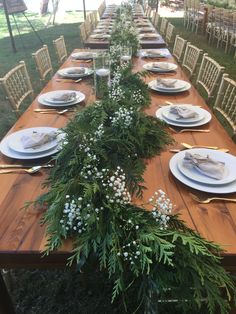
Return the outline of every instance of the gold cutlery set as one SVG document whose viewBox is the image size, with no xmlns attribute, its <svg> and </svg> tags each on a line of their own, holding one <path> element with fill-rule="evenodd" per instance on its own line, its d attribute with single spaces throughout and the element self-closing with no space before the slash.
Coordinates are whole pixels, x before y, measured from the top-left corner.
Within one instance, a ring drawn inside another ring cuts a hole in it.
<svg viewBox="0 0 236 314">
<path fill-rule="evenodd" d="M 56 82 L 67 83 L 78 83 L 82 81 L 82 78 L 80 78 L 76 80 L 70 79 L 56 79 Z"/>
<path fill-rule="evenodd" d="M 51 164 L 40 165 L 30 166 L 25 165 L 9 164 L 2 164 L 4 165 L 0 165 L 0 174 L 17 173 L 24 173 L 33 174 L 40 171 L 43 168 L 51 168 L 54 166 Z"/>
<path fill-rule="evenodd" d="M 43 114 L 52 114 L 56 113 L 57 114 L 62 115 L 67 112 L 75 112 L 75 109 L 65 109 L 61 110 L 55 109 L 41 109 L 37 108 L 39 109 L 34 109 L 34 113 L 35 112 Z"/>
</svg>

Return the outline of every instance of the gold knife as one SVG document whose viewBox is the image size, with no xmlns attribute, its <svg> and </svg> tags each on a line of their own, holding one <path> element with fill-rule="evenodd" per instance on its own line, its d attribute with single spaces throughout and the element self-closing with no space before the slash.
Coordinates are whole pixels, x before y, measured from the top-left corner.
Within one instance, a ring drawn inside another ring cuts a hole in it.
<svg viewBox="0 0 236 314">
<path fill-rule="evenodd" d="M 4 165 L 0 165 L 0 169 L 15 168 L 31 168 L 35 166 L 36 165 L 31 166 L 33 165 L 25 165 L 11 164 L 13 165 L 9 164 L 2 164 Z M 52 164 L 46 164 L 41 166 L 43 168 L 51 168 L 55 166 Z M 37 164 L 36 166 L 38 166 Z"/>
</svg>

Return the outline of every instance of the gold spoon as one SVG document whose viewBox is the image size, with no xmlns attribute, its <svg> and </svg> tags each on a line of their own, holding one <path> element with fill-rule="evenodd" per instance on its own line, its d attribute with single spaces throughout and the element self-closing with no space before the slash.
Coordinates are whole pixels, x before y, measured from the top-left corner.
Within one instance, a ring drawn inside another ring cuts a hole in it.
<svg viewBox="0 0 236 314">
<path fill-rule="evenodd" d="M 35 166 L 29 169 L 22 168 L 22 169 L 6 170 L 0 170 L 0 174 L 14 173 L 17 172 L 21 173 L 22 171 L 27 173 L 29 174 L 33 174 L 41 170 L 42 166 Z"/>
<path fill-rule="evenodd" d="M 38 113 L 44 114 L 48 114 L 55 113 L 61 115 L 62 115 L 70 110 L 66 109 L 63 109 L 65 110 L 57 111 L 38 111 Z"/>
<path fill-rule="evenodd" d="M 223 201 L 236 202 L 236 199 L 229 198 L 219 197 L 204 198 L 200 198 L 197 196 L 191 193 L 188 194 L 196 201 L 200 203 L 204 203 L 205 204 L 209 203 L 214 200 L 219 200 Z"/>
</svg>

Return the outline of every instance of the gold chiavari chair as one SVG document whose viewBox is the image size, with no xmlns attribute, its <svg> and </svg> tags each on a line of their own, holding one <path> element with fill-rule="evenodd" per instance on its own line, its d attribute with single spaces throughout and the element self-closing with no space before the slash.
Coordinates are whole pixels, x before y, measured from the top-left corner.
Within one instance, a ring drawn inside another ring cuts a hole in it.
<svg viewBox="0 0 236 314">
<path fill-rule="evenodd" d="M 197 87 L 199 87 L 199 85 L 204 89 L 207 94 L 208 99 L 213 98 L 214 94 L 215 91 L 218 86 L 221 79 L 224 71 L 224 67 L 220 66 L 217 62 L 208 56 L 208 54 L 204 54 L 203 57 L 196 82 Z"/>
<path fill-rule="evenodd" d="M 24 61 L 20 61 L 18 65 L 12 69 L 2 78 L 0 78 L 0 83 L 2 87 L 6 94 L 7 99 L 8 99 L 10 104 L 14 111 L 19 117 L 19 109 L 24 100 L 29 96 L 33 97 L 33 90 L 26 66 Z"/>
<path fill-rule="evenodd" d="M 179 62 L 181 61 L 182 57 L 186 42 L 187 41 L 183 39 L 183 38 L 178 35 L 176 35 L 174 45 L 173 51 L 172 53 L 173 55 L 177 60 Z"/>
<path fill-rule="evenodd" d="M 33 52 L 32 56 L 36 64 L 36 67 L 39 73 L 40 79 L 42 81 L 44 81 L 47 75 L 50 73 L 51 76 L 53 72 L 53 70 L 51 60 L 48 49 L 47 45 L 43 45 L 43 47 L 34 53 Z"/>
<path fill-rule="evenodd" d="M 61 36 L 55 40 L 53 40 L 53 44 L 55 49 L 59 64 L 63 63 L 63 62 L 67 57 L 68 56 L 66 47 L 64 39 L 64 36 Z"/>
<path fill-rule="evenodd" d="M 192 78 L 195 74 L 195 72 L 197 68 L 197 66 L 203 51 L 190 43 L 191 42 L 187 42 L 186 48 L 185 50 L 184 57 L 182 63 L 182 67 L 186 69 L 187 69 L 190 78 Z"/>
<path fill-rule="evenodd" d="M 215 103 L 213 107 L 214 111 L 221 114 L 221 115 L 230 127 L 230 133 L 234 140 L 236 140 L 236 82 L 229 78 L 228 74 L 224 74 L 222 78 Z"/>
<path fill-rule="evenodd" d="M 153 24 L 156 29 L 158 29 L 160 19 L 160 15 L 157 13 L 156 12 L 155 20 Z"/>
<path fill-rule="evenodd" d="M 84 20 L 84 24 L 87 38 L 91 33 L 92 31 L 92 27 L 91 22 L 89 18 L 86 18 L 85 22 Z"/>
<path fill-rule="evenodd" d="M 83 45 L 85 48 L 85 44 L 87 37 L 85 26 L 85 23 L 82 23 L 79 27 L 80 38 Z"/>
<path fill-rule="evenodd" d="M 206 35 L 210 44 L 211 41 L 213 36 L 213 32 L 215 19 L 215 14 L 213 5 L 206 4 L 207 16 L 206 33 Z"/>
<path fill-rule="evenodd" d="M 167 26 L 168 22 L 168 20 L 167 19 L 163 17 L 161 21 L 160 30 L 160 34 L 164 36 L 165 36 Z"/>
<path fill-rule="evenodd" d="M 172 40 L 174 35 L 175 29 L 174 25 L 173 25 L 170 23 L 168 23 L 166 30 L 165 38 L 166 42 L 168 45 L 172 43 Z"/>
</svg>

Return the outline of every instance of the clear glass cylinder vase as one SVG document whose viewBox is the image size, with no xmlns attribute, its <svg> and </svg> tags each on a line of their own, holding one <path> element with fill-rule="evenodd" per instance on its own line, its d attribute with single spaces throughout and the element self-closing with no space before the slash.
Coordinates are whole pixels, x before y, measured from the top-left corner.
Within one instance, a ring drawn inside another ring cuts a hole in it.
<svg viewBox="0 0 236 314">
<path fill-rule="evenodd" d="M 95 92 L 96 98 L 103 98 L 104 95 L 107 91 L 110 84 L 110 58 L 109 54 L 105 54 L 97 55 L 94 59 L 94 78 Z"/>
</svg>

